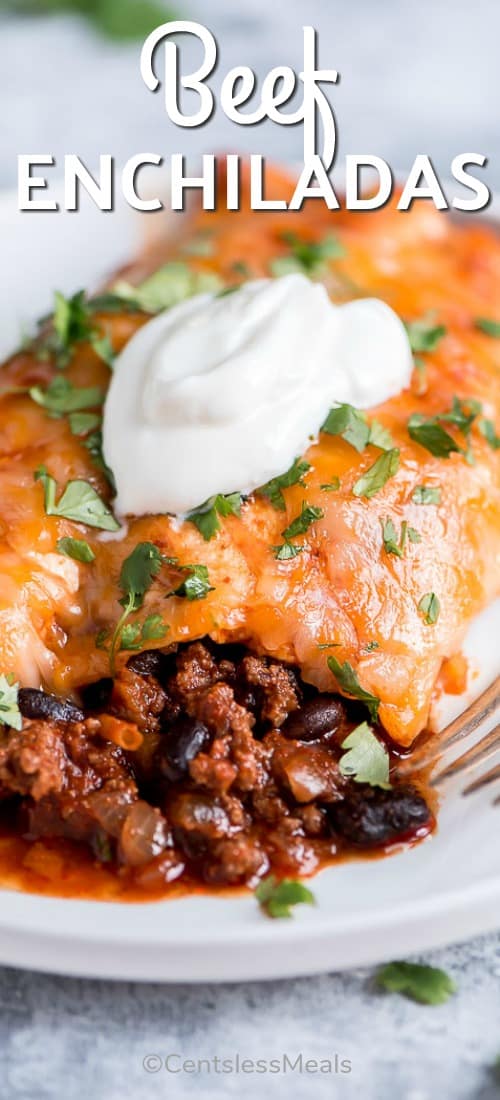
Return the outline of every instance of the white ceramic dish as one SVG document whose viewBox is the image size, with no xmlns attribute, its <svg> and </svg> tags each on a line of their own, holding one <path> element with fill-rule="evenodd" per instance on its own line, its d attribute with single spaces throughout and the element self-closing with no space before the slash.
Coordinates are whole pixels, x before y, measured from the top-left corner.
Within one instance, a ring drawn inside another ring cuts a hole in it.
<svg viewBox="0 0 500 1100">
<path fill-rule="evenodd" d="M 438 834 L 420 846 L 387 859 L 350 862 L 323 871 L 312 883 L 318 906 L 301 908 L 292 921 L 271 921 L 262 916 L 252 896 L 215 898 L 197 897 L 140 905 L 73 901 L 2 891 L 0 901 L 0 963 L 67 974 L 125 979 L 196 982 L 284 977 L 350 967 L 402 956 L 500 927 L 500 849 L 497 841 L 500 809 L 493 809 L 488 789 L 463 801 L 457 789 L 449 791 L 441 809 Z M 15 345 L 21 321 L 30 322 L 50 307 L 52 287 L 69 292 L 97 282 L 133 252 L 137 228 L 130 214 L 122 209 L 106 216 L 83 204 L 77 218 L 70 214 L 18 214 L 14 194 L 0 197 L 0 231 L 2 240 L 0 358 Z M 467 640 L 467 651 L 482 674 L 474 682 L 475 694 L 500 670 L 500 659 L 490 641 L 500 635 L 500 601 L 477 620 Z M 444 700 L 440 721 L 444 722 L 465 706 L 465 698 Z"/>
</svg>

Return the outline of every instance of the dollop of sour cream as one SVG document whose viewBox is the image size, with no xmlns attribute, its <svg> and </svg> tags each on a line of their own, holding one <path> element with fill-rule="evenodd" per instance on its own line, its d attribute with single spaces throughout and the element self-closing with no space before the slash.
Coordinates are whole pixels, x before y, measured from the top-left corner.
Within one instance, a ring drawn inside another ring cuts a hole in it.
<svg viewBox="0 0 500 1100">
<path fill-rule="evenodd" d="M 376 299 L 357 300 L 338 306 L 331 302 L 324 286 L 298 273 L 279 278 L 250 281 L 230 294 L 200 294 L 155 317 L 135 334 L 118 358 L 104 408 L 103 442 L 105 458 L 114 473 L 117 489 L 116 511 L 121 514 L 186 513 L 217 493 L 250 492 L 288 469 L 296 456 L 305 451 L 334 403 L 348 403 L 362 409 L 378 405 L 408 386 L 412 370 L 412 357 L 405 326 L 388 305 Z"/>
</svg>

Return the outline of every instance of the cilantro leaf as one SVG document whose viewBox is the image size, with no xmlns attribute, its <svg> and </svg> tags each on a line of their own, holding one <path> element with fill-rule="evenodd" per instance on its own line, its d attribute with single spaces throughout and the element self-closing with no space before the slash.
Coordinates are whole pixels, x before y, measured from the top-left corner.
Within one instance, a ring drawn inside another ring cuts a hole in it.
<svg viewBox="0 0 500 1100">
<path fill-rule="evenodd" d="M 469 435 L 473 422 L 482 410 L 482 403 L 474 399 L 463 400 L 454 395 L 452 402 L 452 408 L 447 412 L 442 414 L 438 414 L 437 419 L 441 421 L 450 423 L 456 426 L 465 436 Z"/>
<path fill-rule="evenodd" d="M 124 299 L 129 298 L 147 313 L 156 313 L 169 308 L 199 293 L 211 292 L 215 293 L 223 288 L 223 284 L 219 276 L 212 272 L 195 272 L 186 264 L 179 261 L 173 261 L 164 265 L 138 286 L 134 286 L 123 280 L 118 281 L 113 288 L 115 295 Z"/>
<path fill-rule="evenodd" d="M 103 362 L 112 369 L 115 358 L 115 353 L 109 336 L 105 333 L 100 333 L 96 330 L 92 330 L 89 337 L 89 341 L 94 351 Z"/>
<path fill-rule="evenodd" d="M 388 451 L 384 451 L 375 462 L 356 482 L 352 491 L 355 496 L 362 496 L 368 499 L 374 496 L 399 469 L 400 455 L 399 450 L 394 448 Z"/>
<path fill-rule="evenodd" d="M 340 688 L 348 695 L 365 703 L 373 721 L 377 720 L 380 699 L 364 689 L 361 686 L 354 670 L 350 663 L 346 661 L 342 664 L 333 656 L 328 656 L 327 661 L 328 667 L 335 677 Z"/>
<path fill-rule="evenodd" d="M 143 40 L 155 28 L 169 20 L 177 18 L 176 12 L 154 0 L 100 0 L 99 3 L 79 5 L 79 7 L 103 34 L 114 40 L 124 41 Z"/>
<path fill-rule="evenodd" d="M 277 277 L 294 272 L 300 272 L 312 276 L 320 276 L 324 271 L 328 260 L 341 259 L 345 254 L 345 248 L 333 234 L 329 234 L 320 241 L 307 241 L 290 232 L 281 233 L 281 240 L 289 246 L 290 255 L 278 257 L 271 262 L 270 267 L 271 273 Z"/>
<path fill-rule="evenodd" d="M 436 418 L 427 418 L 419 414 L 413 414 L 408 420 L 408 432 L 411 438 L 436 457 L 448 458 L 450 453 L 454 452 L 461 453 L 461 449 L 450 434 L 437 423 Z"/>
<path fill-rule="evenodd" d="M 22 716 L 19 709 L 18 702 L 18 692 L 19 684 L 11 682 L 13 678 L 0 674 L 0 723 L 20 731 L 22 727 Z"/>
<path fill-rule="evenodd" d="M 108 292 L 92 297 L 88 302 L 88 309 L 93 313 L 131 313 L 142 312 L 140 305 L 132 299 L 128 297 L 124 298 L 114 293 Z"/>
<path fill-rule="evenodd" d="M 342 748 L 346 750 L 339 762 L 339 768 L 342 775 L 346 777 L 351 777 L 356 783 L 365 783 L 385 789 L 390 789 L 389 774 L 390 759 L 387 749 L 375 735 L 368 723 L 364 722 L 351 732 L 342 743 Z"/>
<path fill-rule="evenodd" d="M 297 546 L 290 542 L 285 542 L 273 547 L 274 557 L 279 561 L 284 561 L 293 559 L 303 551 L 303 547 Z"/>
<path fill-rule="evenodd" d="M 320 490 L 325 492 L 338 491 L 340 488 L 340 479 L 338 476 L 334 476 L 329 483 L 322 483 L 320 486 Z"/>
<path fill-rule="evenodd" d="M 128 607 L 131 611 L 136 610 L 142 605 L 145 595 L 162 566 L 162 554 L 154 543 L 145 541 L 137 544 L 129 556 L 123 561 L 119 578 L 119 585 L 124 595 L 119 601 L 124 607 Z"/>
<path fill-rule="evenodd" d="M 441 488 L 438 486 L 429 486 L 424 484 L 416 487 L 412 495 L 412 499 L 416 504 L 423 505 L 431 504 L 438 505 L 441 501 Z"/>
<path fill-rule="evenodd" d="M 402 522 L 399 542 L 393 520 L 389 518 L 382 522 L 382 536 L 385 549 L 387 553 L 396 555 L 401 558 L 404 554 L 404 549 L 407 536 L 411 543 L 417 543 L 421 541 L 421 536 L 413 527 L 409 527 L 406 521 Z"/>
<path fill-rule="evenodd" d="M 154 640 L 160 640 L 165 637 L 168 632 L 168 627 L 163 621 L 161 615 L 157 614 L 152 614 L 147 617 L 142 626 L 142 639 L 147 641 Z"/>
<path fill-rule="evenodd" d="M 99 413 L 75 412 L 69 414 L 68 418 L 72 435 L 85 435 L 94 430 L 100 427 L 102 419 Z"/>
<path fill-rule="evenodd" d="M 104 393 L 101 387 L 76 387 L 65 376 L 58 376 L 52 380 L 45 389 L 38 385 L 32 386 L 28 391 L 31 398 L 46 410 L 51 417 L 59 418 L 66 414 L 85 409 L 93 408 L 102 404 Z"/>
<path fill-rule="evenodd" d="M 116 648 L 120 650 L 137 650 L 141 648 L 141 624 L 133 622 L 135 623 L 123 623 L 120 633 L 119 642 Z"/>
<path fill-rule="evenodd" d="M 333 436 L 341 435 L 344 440 L 349 443 L 360 453 L 364 450 L 370 439 L 370 428 L 363 413 L 358 410 L 353 406 L 348 404 L 341 404 L 331 409 L 321 429 L 325 433 Z"/>
<path fill-rule="evenodd" d="M 71 298 L 67 298 L 57 290 L 54 295 L 53 328 L 61 348 L 69 352 L 73 345 L 88 338 L 90 331 L 89 313 L 85 301 L 85 293 L 83 290 L 74 294 Z"/>
<path fill-rule="evenodd" d="M 315 904 L 314 894 L 300 881 L 289 879 L 278 880 L 274 875 L 269 875 L 259 883 L 255 891 L 255 896 L 266 915 L 272 918 L 288 918 L 292 917 L 291 908 L 298 904 Z"/>
<path fill-rule="evenodd" d="M 120 525 L 110 510 L 90 483 L 80 479 L 72 480 L 68 482 L 58 502 L 56 502 L 56 493 L 57 485 L 55 479 L 50 476 L 44 466 L 40 466 L 34 473 L 35 481 L 41 481 L 44 488 L 44 501 L 46 514 L 67 519 L 93 527 L 109 531 L 115 531 L 119 529 Z"/>
<path fill-rule="evenodd" d="M 281 475 L 274 477 L 257 490 L 258 494 L 266 497 L 275 509 L 281 511 L 286 511 L 286 506 L 282 490 L 297 484 L 303 484 L 303 478 L 310 468 L 310 464 L 303 460 L 296 458 L 288 471 Z"/>
<path fill-rule="evenodd" d="M 397 533 L 392 519 L 388 518 L 387 520 L 381 521 L 382 525 L 382 535 L 384 547 L 387 553 L 393 554 L 399 557 L 403 557 L 403 548 L 398 543 Z"/>
<path fill-rule="evenodd" d="M 290 540 L 304 534 L 315 521 L 323 517 L 324 513 L 320 508 L 308 505 L 303 501 L 300 513 L 281 533 L 285 543 L 273 547 L 274 556 L 278 560 L 289 560 L 295 557 L 302 551 L 303 547 L 296 547 Z"/>
<path fill-rule="evenodd" d="M 432 318 L 428 317 L 423 318 L 410 322 L 406 322 L 405 326 L 409 340 L 412 352 L 418 354 L 434 351 L 437 347 L 447 331 L 444 325 L 440 324 L 435 324 Z"/>
<path fill-rule="evenodd" d="M 478 427 L 480 432 L 494 450 L 500 449 L 500 437 L 497 435 L 493 421 L 483 418 L 478 423 Z"/>
<path fill-rule="evenodd" d="M 127 623 L 128 616 L 141 607 L 147 592 L 159 571 L 164 560 L 158 547 L 152 542 L 146 541 L 137 544 L 131 553 L 122 563 L 118 583 L 123 594 L 119 602 L 124 609 L 113 632 L 109 653 L 111 671 L 114 675 L 116 653 L 122 649 L 140 648 L 141 626 L 136 623 Z"/>
<path fill-rule="evenodd" d="M 214 591 L 214 587 L 210 585 L 208 570 L 207 566 L 202 564 L 193 564 L 179 567 L 188 574 L 178 587 L 168 595 L 173 595 L 186 598 L 191 601 L 204 598 L 210 591 Z"/>
<path fill-rule="evenodd" d="M 30 12 L 40 13 L 56 11 L 71 11 L 85 18 L 102 34 L 117 41 L 142 40 L 159 25 L 170 19 L 178 18 L 175 12 L 156 0 L 13 0 L 11 6 Z M 9 6 L 10 0 L 3 0 L 2 7 Z"/>
<path fill-rule="evenodd" d="M 187 514 L 187 520 L 195 525 L 202 535 L 205 541 L 209 541 L 220 529 L 219 517 L 226 517 L 231 514 L 240 516 L 242 496 L 236 492 L 228 495 L 218 494 L 211 498 L 198 508 Z"/>
<path fill-rule="evenodd" d="M 58 540 L 56 545 L 59 552 L 73 559 L 83 563 L 89 563 L 95 560 L 95 554 L 87 541 L 70 537 L 63 537 Z"/>
<path fill-rule="evenodd" d="M 432 625 L 438 620 L 440 612 L 440 603 L 438 598 L 434 592 L 428 592 L 420 599 L 418 606 L 418 610 L 423 614 L 425 623 L 428 625 Z"/>
<path fill-rule="evenodd" d="M 500 321 L 498 321 L 484 317 L 477 317 L 474 321 L 475 327 L 490 337 L 500 339 Z"/>
<path fill-rule="evenodd" d="M 287 541 L 305 533 L 316 520 L 323 518 L 324 513 L 321 508 L 309 505 L 304 501 L 302 504 L 301 512 L 281 533 L 283 537 Z"/>
<path fill-rule="evenodd" d="M 113 473 L 105 461 L 102 450 L 102 433 L 100 428 L 90 433 L 84 441 L 85 446 L 89 452 L 94 464 L 106 477 L 113 492 L 117 492 Z"/>
<path fill-rule="evenodd" d="M 456 990 L 456 985 L 450 977 L 444 970 L 426 965 L 411 963 L 403 961 L 397 961 L 385 965 L 378 970 L 376 977 L 377 985 L 389 992 L 401 993 L 409 998 L 422 1004 L 435 1005 L 445 1003 Z"/>
<path fill-rule="evenodd" d="M 394 449 L 394 442 L 388 428 L 383 425 L 375 419 L 370 424 L 368 443 L 382 450 L 387 451 Z"/>
<path fill-rule="evenodd" d="M 451 452 L 463 453 L 467 459 L 470 454 L 462 449 L 442 426 L 440 422 L 452 423 L 468 440 L 473 423 L 481 411 L 481 403 L 473 399 L 463 400 L 455 396 L 450 410 L 444 413 L 439 413 L 432 417 L 426 417 L 413 413 L 408 422 L 408 432 L 411 438 L 422 446 L 435 456 L 447 458 Z"/>
<path fill-rule="evenodd" d="M 84 291 L 80 291 L 68 298 L 56 290 L 54 297 L 54 309 L 49 329 L 41 335 L 37 343 L 37 354 L 42 361 L 54 355 L 56 366 L 60 369 L 65 368 L 70 361 L 76 345 L 84 341 L 89 341 L 98 355 L 109 365 L 113 356 L 113 351 L 108 337 L 102 334 L 95 328 L 90 305 L 86 300 Z"/>
</svg>

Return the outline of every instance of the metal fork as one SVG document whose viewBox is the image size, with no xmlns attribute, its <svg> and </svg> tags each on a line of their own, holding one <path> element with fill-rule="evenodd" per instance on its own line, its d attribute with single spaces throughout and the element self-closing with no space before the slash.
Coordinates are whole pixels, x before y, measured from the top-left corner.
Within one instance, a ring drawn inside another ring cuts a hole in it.
<svg viewBox="0 0 500 1100">
<path fill-rule="evenodd" d="M 465 783 L 461 791 L 462 795 L 468 795 L 500 779 L 500 722 L 491 729 L 490 724 L 500 709 L 500 675 L 493 682 L 472 704 L 433 739 L 432 746 L 425 745 L 421 751 L 402 763 L 398 771 L 401 776 L 414 772 L 416 768 L 429 770 L 431 777 L 431 786 L 439 789 L 456 778 Z M 487 772 L 474 779 L 471 778 L 476 769 L 496 757 L 496 762 Z M 463 749 L 449 764 L 445 762 L 451 752 L 457 745 Z M 495 804 L 500 803 L 500 795 L 495 800 Z"/>
</svg>

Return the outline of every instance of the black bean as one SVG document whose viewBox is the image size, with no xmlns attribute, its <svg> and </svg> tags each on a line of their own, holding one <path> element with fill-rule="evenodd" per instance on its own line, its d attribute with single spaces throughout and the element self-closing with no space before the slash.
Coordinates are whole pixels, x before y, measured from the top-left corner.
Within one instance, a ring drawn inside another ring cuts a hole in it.
<svg viewBox="0 0 500 1100">
<path fill-rule="evenodd" d="M 26 688 L 20 688 L 18 694 L 18 704 L 22 715 L 27 718 L 69 722 L 81 721 L 85 718 L 83 711 L 69 700 L 62 699 L 41 690 Z"/>
<path fill-rule="evenodd" d="M 163 670 L 165 659 L 163 654 L 158 650 L 146 650 L 131 656 L 127 662 L 127 667 L 140 675 L 146 676 L 151 675 L 160 678 Z"/>
<path fill-rule="evenodd" d="M 158 750 L 158 767 L 164 778 L 174 781 L 187 776 L 189 763 L 207 746 L 210 740 L 210 733 L 206 726 L 201 722 L 193 718 L 183 715 L 172 724 L 163 739 Z"/>
<path fill-rule="evenodd" d="M 314 741 L 326 738 L 336 733 L 345 717 L 345 709 L 338 696 L 325 694 L 321 694 L 303 703 L 299 709 L 290 713 L 281 729 L 282 734 L 289 739 L 305 741 Z"/>
<path fill-rule="evenodd" d="M 98 711 L 106 708 L 110 699 L 113 687 L 113 679 L 110 677 L 104 677 L 97 681 L 84 686 L 79 689 L 79 691 L 85 711 Z"/>
<path fill-rule="evenodd" d="M 349 795 L 329 808 L 329 817 L 335 829 L 353 844 L 365 847 L 383 845 L 410 838 L 420 828 L 431 823 L 431 813 L 423 797 L 412 786 L 400 786 L 388 790 L 372 787 L 365 787 Z"/>
</svg>

